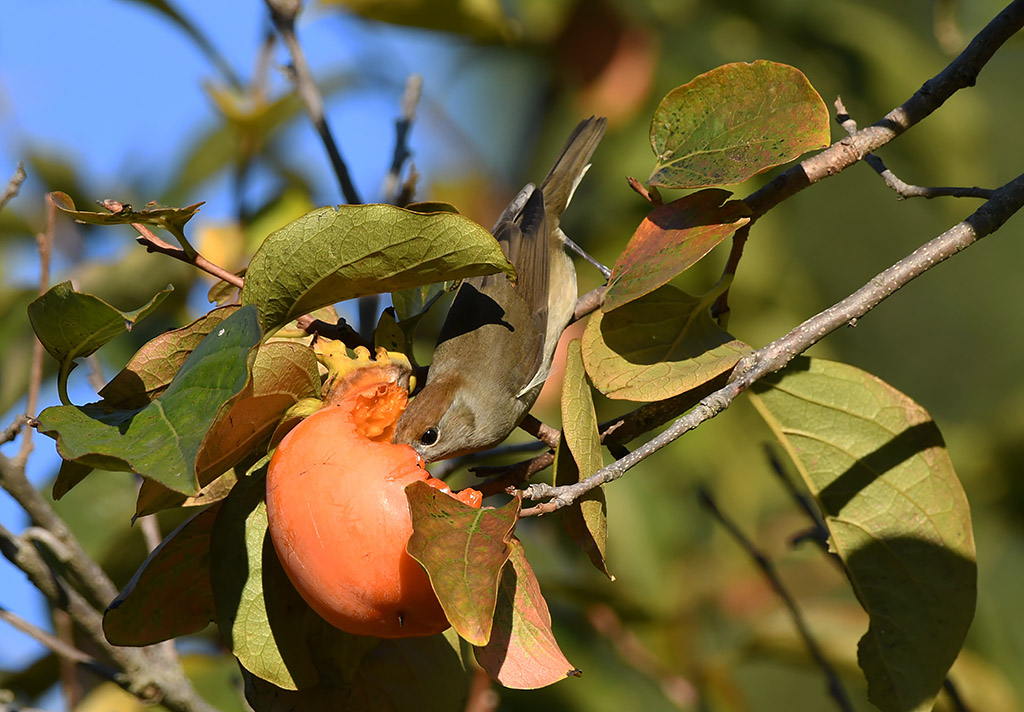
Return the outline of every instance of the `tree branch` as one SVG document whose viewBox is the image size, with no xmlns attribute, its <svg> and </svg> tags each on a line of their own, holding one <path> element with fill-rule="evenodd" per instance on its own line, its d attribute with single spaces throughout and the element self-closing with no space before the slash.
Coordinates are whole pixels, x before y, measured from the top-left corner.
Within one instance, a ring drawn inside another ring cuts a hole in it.
<svg viewBox="0 0 1024 712">
<path fill-rule="evenodd" d="M 874 124 L 840 140 L 818 154 L 790 168 L 743 200 L 752 210 L 751 221 L 735 234 L 724 274 L 735 274 L 751 227 L 756 220 L 772 208 L 809 186 L 844 170 L 885 145 L 936 110 L 957 91 L 975 84 L 980 71 L 1002 45 L 1024 26 L 1024 0 L 1014 0 L 978 33 L 965 49 L 942 71 L 927 81 L 905 102 Z M 720 316 L 728 313 L 728 290 L 719 297 L 713 308 L 713 315 Z"/>
<path fill-rule="evenodd" d="M 17 195 L 23 182 L 26 178 L 26 174 L 23 164 L 19 162 L 12 177 L 9 180 L 2 194 L 0 194 L 0 211 L 14 197 Z"/>
<path fill-rule="evenodd" d="M 845 712 L 853 712 L 854 708 L 838 676 L 811 632 L 793 596 L 786 587 L 772 562 L 742 531 L 739 526 L 722 512 L 708 489 L 702 485 L 698 492 L 698 497 L 701 503 L 732 537 L 762 572 L 765 578 L 787 608 L 800 636 L 815 662 L 825 677 L 828 690 L 839 708 Z"/>
<path fill-rule="evenodd" d="M 295 21 L 301 10 L 301 2 L 296 0 L 266 0 L 274 25 L 288 50 L 292 60 L 293 77 L 297 92 L 311 120 L 327 151 L 342 193 L 347 203 L 358 204 L 362 202 L 352 181 L 345 162 L 335 141 L 325 118 L 323 101 L 295 31 Z"/>
<path fill-rule="evenodd" d="M 407 78 L 401 104 L 401 112 L 395 123 L 395 144 L 390 169 L 385 181 L 384 192 L 386 202 L 400 206 L 408 204 L 413 198 L 410 183 L 402 184 L 401 175 L 403 165 L 411 156 L 408 140 L 422 91 L 423 80 L 420 74 L 412 74 Z"/>
<path fill-rule="evenodd" d="M 640 462 L 689 431 L 727 409 L 736 397 L 763 377 L 781 369 L 795 357 L 841 326 L 854 322 L 915 278 L 996 230 L 1024 205 L 1024 174 L 993 192 L 993 197 L 967 218 L 879 274 L 851 295 L 806 321 L 785 335 L 742 359 L 734 370 L 732 381 L 700 401 L 697 406 L 656 437 L 581 482 L 556 488 L 545 484 L 534 484 L 524 489 L 523 496 L 530 500 L 547 499 L 551 500 L 528 510 L 530 514 L 547 514 L 570 504 L 587 491 L 616 479 Z"/>
<path fill-rule="evenodd" d="M 987 199 L 991 197 L 993 190 L 977 187 L 925 187 L 908 184 L 893 173 L 875 153 L 869 153 L 864 158 L 865 162 L 881 176 L 888 187 L 892 189 L 902 199 L 921 197 L 928 199 L 939 197 L 966 197 Z M 834 104 L 837 111 L 836 120 L 847 133 L 852 136 L 857 133 L 857 122 L 849 116 L 841 97 L 837 97 Z"/>
</svg>

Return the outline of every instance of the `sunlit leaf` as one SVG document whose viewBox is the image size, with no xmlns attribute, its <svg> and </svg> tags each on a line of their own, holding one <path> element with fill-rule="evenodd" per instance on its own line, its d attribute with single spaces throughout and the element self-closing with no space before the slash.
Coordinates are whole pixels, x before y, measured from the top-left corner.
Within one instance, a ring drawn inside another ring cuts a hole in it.
<svg viewBox="0 0 1024 712">
<path fill-rule="evenodd" d="M 822 99 L 799 70 L 784 64 L 761 60 L 751 63 L 733 63 L 716 68 L 675 89 L 663 98 L 653 117 L 650 132 L 651 144 L 657 160 L 648 184 L 668 188 L 694 188 L 739 183 L 765 170 L 790 161 L 806 152 L 827 146 L 830 139 L 828 111 Z"/>
<path fill-rule="evenodd" d="M 126 586 L 109 606 L 103 617 L 103 629 L 108 641 L 116 645 L 145 646 L 198 631 L 205 627 L 214 618 L 214 603 L 210 580 L 210 540 L 219 504 L 202 511 L 177 528 L 153 551 Z"/>
<path fill-rule="evenodd" d="M 501 572 L 511 552 L 510 540 L 518 517 L 521 500 L 515 499 L 499 509 L 469 507 L 423 482 L 415 482 L 406 487 L 414 529 L 407 546 L 407 552 L 424 567 L 448 619 L 461 637 L 475 645 L 485 645 L 490 638 Z"/>
<path fill-rule="evenodd" d="M 792 458 L 822 510 L 831 535 L 831 548 L 843 560 L 856 595 L 871 618 L 869 630 L 860 641 L 858 659 L 868 681 L 870 701 L 885 712 L 931 709 L 946 674 L 958 654 L 974 613 L 977 571 L 969 506 L 937 427 L 924 409 L 879 379 L 849 365 L 800 357 L 781 373 L 758 382 L 752 400 Z"/>
<path fill-rule="evenodd" d="M 78 210 L 69 196 L 61 192 L 49 193 L 57 208 L 80 222 L 101 225 L 136 224 L 153 225 L 178 234 L 204 203 L 200 202 L 183 208 L 164 206 L 152 202 L 140 211 L 136 211 L 131 205 L 109 200 L 103 201 L 103 205 L 111 207 L 111 211 L 98 212 Z"/>
<path fill-rule="evenodd" d="M 638 401 L 653 401 L 666 399 L 696 387 L 733 367 L 750 348 L 720 328 L 710 317 L 709 308 L 715 296 L 693 297 L 670 285 L 666 285 L 609 313 L 599 312 L 592 314 L 582 337 L 582 353 L 587 372 L 596 388 L 610 398 Z"/>
<path fill-rule="evenodd" d="M 317 361 L 311 348 L 298 343 L 283 341 L 271 341 L 260 346 L 251 367 L 251 375 L 245 386 L 220 412 L 204 438 L 196 457 L 196 472 L 200 485 L 205 486 L 215 477 L 233 467 L 262 442 L 267 440 L 286 412 L 295 402 L 303 398 L 319 396 L 320 380 Z"/>
<path fill-rule="evenodd" d="M 244 387 L 247 377 L 247 354 L 261 338 L 254 308 L 243 308 L 227 319 L 203 339 L 186 360 L 164 393 L 140 409 L 113 409 L 101 402 L 84 406 L 60 406 L 48 408 L 39 415 L 39 431 L 56 439 L 58 451 L 64 459 L 99 468 L 133 472 L 158 481 L 173 490 L 192 495 L 200 490 L 196 476 L 196 457 L 201 443 L 222 405 Z"/>
<path fill-rule="evenodd" d="M 605 312 L 610 311 L 662 286 L 697 262 L 719 243 L 749 221 L 749 208 L 740 200 L 727 201 L 730 192 L 719 189 L 706 189 L 654 208 L 642 222 L 614 265 L 602 307 Z"/>
<path fill-rule="evenodd" d="M 70 404 L 66 392 L 67 377 L 75 366 L 75 359 L 89 356 L 112 339 L 131 329 L 135 323 L 152 313 L 173 290 L 173 285 L 155 295 L 146 305 L 133 312 L 121 312 L 94 295 L 76 292 L 69 281 L 56 285 L 28 305 L 28 315 L 37 336 L 47 350 L 58 362 L 58 389 L 65 404 Z"/>
<path fill-rule="evenodd" d="M 110 405 L 119 408 L 142 408 L 169 385 L 190 354 L 214 328 L 238 310 L 238 306 L 233 305 L 215 309 L 186 326 L 163 333 L 141 347 L 118 374 L 99 391 L 99 395 Z"/>
<path fill-rule="evenodd" d="M 267 517 L 265 500 L 265 460 L 262 466 L 241 479 L 221 506 L 211 541 L 211 579 L 215 603 L 217 625 L 228 647 L 243 667 L 264 680 L 284 689 L 292 690 L 314 686 L 319 678 L 307 643 L 304 617 L 311 614 L 306 604 L 290 584 L 267 534 Z"/>
<path fill-rule="evenodd" d="M 596 413 L 590 388 L 586 381 L 579 340 L 573 340 L 568 345 L 561 403 L 563 432 L 555 454 L 554 484 L 558 486 L 573 484 L 594 474 L 603 466 L 603 457 Z M 605 493 L 603 485 L 588 492 L 569 506 L 559 510 L 559 515 L 566 530 L 599 570 L 613 580 L 607 568 L 606 556 L 607 534 L 607 518 Z"/>
<path fill-rule="evenodd" d="M 580 673 L 570 664 L 561 651 L 552 633 L 550 614 L 536 578 L 518 539 L 513 538 L 511 556 L 503 571 L 491 639 L 486 646 L 474 648 L 477 661 L 496 680 L 506 687 L 517 689 L 533 689 L 546 686 Z"/>
<path fill-rule="evenodd" d="M 496 241 L 484 228 L 463 217 L 449 213 L 421 214 L 386 205 L 348 205 L 316 209 L 267 237 L 249 265 L 241 301 L 259 307 L 261 324 L 267 332 L 319 307 L 348 299 L 442 281 L 498 272 L 515 273 Z"/>
</svg>

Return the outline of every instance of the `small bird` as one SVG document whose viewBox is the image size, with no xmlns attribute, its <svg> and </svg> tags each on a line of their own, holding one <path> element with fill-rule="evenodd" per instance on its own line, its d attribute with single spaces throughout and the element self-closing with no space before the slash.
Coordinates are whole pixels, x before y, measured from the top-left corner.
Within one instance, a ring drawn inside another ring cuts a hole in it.
<svg viewBox="0 0 1024 712">
<path fill-rule="evenodd" d="M 606 119 L 591 117 L 578 124 L 539 190 L 529 183 L 502 213 L 492 231 L 518 275 L 515 284 L 502 274 L 467 279 L 460 287 L 442 328 L 424 388 L 411 402 L 397 423 L 393 442 L 410 444 L 427 463 L 490 448 L 502 442 L 532 408 L 548 375 L 557 342 L 572 317 L 577 296 L 575 267 L 566 249 L 567 239 L 559 228 L 559 219 L 588 167 L 592 155 L 606 129 Z"/>
</svg>

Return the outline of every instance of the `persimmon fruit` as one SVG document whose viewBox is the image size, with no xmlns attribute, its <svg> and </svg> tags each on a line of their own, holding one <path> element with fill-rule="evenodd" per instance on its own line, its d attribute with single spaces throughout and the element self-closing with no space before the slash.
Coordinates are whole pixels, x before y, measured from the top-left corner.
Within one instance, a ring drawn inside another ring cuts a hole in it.
<svg viewBox="0 0 1024 712">
<path fill-rule="evenodd" d="M 441 632 L 450 626 L 422 567 L 405 550 L 413 528 L 404 487 L 415 481 L 422 480 L 471 506 L 480 507 L 481 494 L 471 488 L 454 495 L 443 482 L 429 476 L 412 447 L 391 443 L 394 424 L 408 403 L 408 366 L 379 353 L 376 362 L 364 351 L 344 365 L 327 361 L 332 373 L 325 405 L 293 428 L 279 443 L 268 467 L 266 496 L 269 533 L 284 570 L 303 599 L 326 621 L 346 632 L 383 638 L 422 636 Z"/>
</svg>

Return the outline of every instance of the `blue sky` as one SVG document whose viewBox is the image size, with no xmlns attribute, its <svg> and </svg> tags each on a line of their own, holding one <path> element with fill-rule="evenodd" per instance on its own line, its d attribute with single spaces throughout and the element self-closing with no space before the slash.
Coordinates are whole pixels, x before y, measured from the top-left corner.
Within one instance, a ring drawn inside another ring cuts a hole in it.
<svg viewBox="0 0 1024 712">
<path fill-rule="evenodd" d="M 80 166 L 83 184 L 130 188 L 131 177 L 142 165 L 154 171 L 172 171 L 176 152 L 185 149 L 197 127 L 216 118 L 201 83 L 218 76 L 190 39 L 153 10 L 129 0 L 40 0 L 6 4 L 0 30 L 0 178 L 5 182 L 27 146 L 40 146 Z M 437 35 L 373 26 L 333 13 L 327 16 L 313 8 L 298 29 L 315 73 L 322 75 L 329 68 L 357 67 L 369 54 L 380 56 L 385 75 L 393 79 L 328 104 L 329 119 L 365 200 L 377 199 L 389 156 L 402 78 L 414 70 L 425 74 L 425 89 L 418 129 L 410 140 L 419 172 L 428 178 L 471 156 L 492 162 L 487 169 L 514 164 L 515 145 L 480 150 L 489 132 L 478 127 L 516 122 L 515 104 L 488 103 L 465 112 L 463 98 L 480 94 L 480 77 L 446 39 Z M 242 76 L 250 75 L 264 27 L 263 4 L 254 0 L 179 0 L 175 5 L 204 30 Z M 48 625 L 41 601 L 19 571 L 0 558 L 0 604 L 39 625 Z M 322 203 L 338 202 L 337 187 L 323 151 L 311 129 L 302 124 L 295 142 L 323 189 Z M 0 668 L 19 668 L 44 651 L 37 643 L 0 622 Z M 207 200 L 196 223 L 227 217 L 234 211 L 225 180 L 206 185 L 196 200 Z M 51 440 L 37 436 L 29 474 L 38 483 L 53 472 L 57 458 Z M 35 282 L 35 256 L 28 253 L 3 266 L 0 279 Z M 18 532 L 26 525 L 15 503 L 0 491 L 0 522 Z M 94 394 L 73 378 L 72 401 L 92 400 Z M 42 200 L 30 178 L 18 200 Z M 44 388 L 40 409 L 57 401 L 53 387 Z M 438 133 L 451 137 L 447 143 L 424 139 Z M 512 72 L 505 75 L 511 84 L 527 79 Z M 2 448 L 9 456 L 17 450 L 17 441 Z M 501 89 L 512 94 L 527 88 L 510 86 Z M 4 425 L 10 422 L 16 410 L 2 415 Z"/>
</svg>

